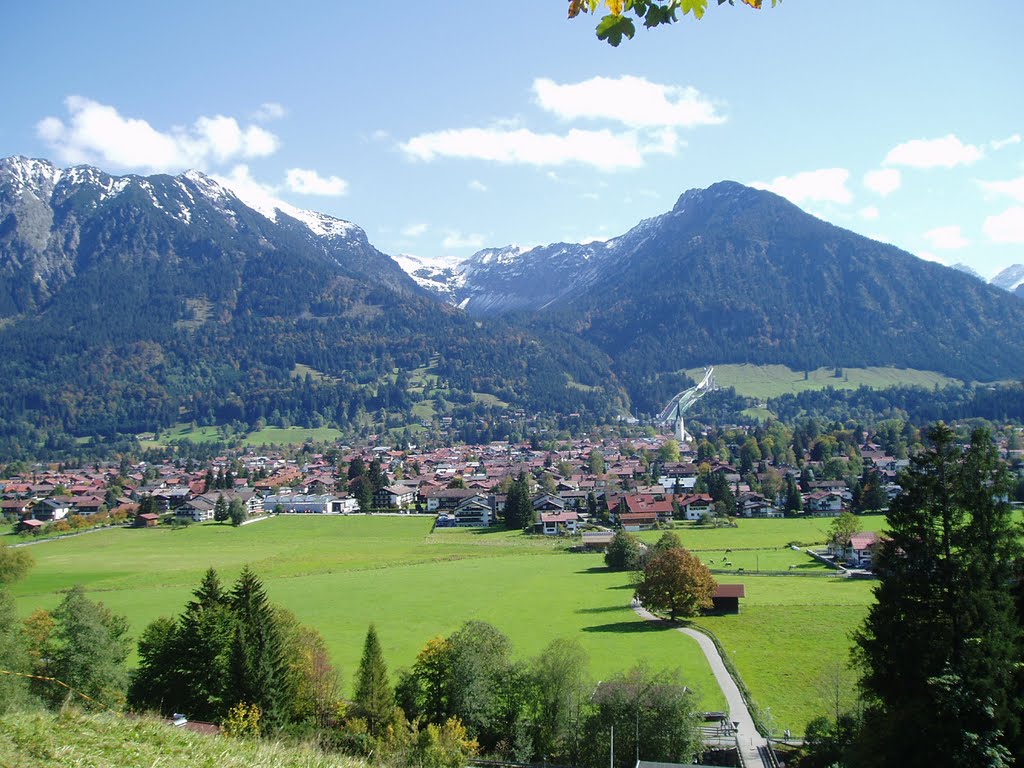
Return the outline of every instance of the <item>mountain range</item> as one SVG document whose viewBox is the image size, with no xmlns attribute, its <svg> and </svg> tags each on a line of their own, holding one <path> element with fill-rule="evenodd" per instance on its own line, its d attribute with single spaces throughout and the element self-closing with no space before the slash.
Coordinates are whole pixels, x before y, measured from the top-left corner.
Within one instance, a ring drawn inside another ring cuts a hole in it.
<svg viewBox="0 0 1024 768">
<path fill-rule="evenodd" d="M 927 261 L 817 219 L 781 197 L 729 181 L 683 193 L 671 211 L 641 223 L 620 237 L 592 244 L 553 244 L 525 251 L 516 247 L 485 250 L 439 274 L 421 268 L 412 272 L 421 285 L 433 288 L 473 316 L 528 316 L 532 326 L 567 327 L 609 355 L 619 376 L 653 379 L 672 371 L 715 362 L 783 363 L 798 370 L 833 365 L 891 365 L 936 370 L 964 380 L 992 380 L 1021 374 L 1021 301 L 1006 291 L 1020 288 L 1024 267 L 1004 271 L 991 286 L 962 272 Z"/>
<path fill-rule="evenodd" d="M 962 379 L 987 381 L 1024 375 L 1024 301 L 1005 290 L 816 219 L 780 197 L 728 181 L 684 193 L 672 209 L 607 242 L 488 249 L 442 268 L 376 250 L 358 225 L 274 201 L 243 199 L 203 173 L 116 177 L 85 165 L 63 170 L 44 160 L 15 157 L 0 160 L 0 369 L 8 385 L 0 395 L 0 450 L 12 454 L 75 438 L 152 430 L 176 423 L 328 423 L 362 431 L 454 413 L 487 427 L 506 406 L 604 420 L 633 408 L 650 413 L 688 381 L 682 370 L 714 362 L 786 363 L 792 367 L 895 365 L 940 371 Z M 1020 275 L 1006 274 L 1003 287 L 1020 289 Z"/>
</svg>

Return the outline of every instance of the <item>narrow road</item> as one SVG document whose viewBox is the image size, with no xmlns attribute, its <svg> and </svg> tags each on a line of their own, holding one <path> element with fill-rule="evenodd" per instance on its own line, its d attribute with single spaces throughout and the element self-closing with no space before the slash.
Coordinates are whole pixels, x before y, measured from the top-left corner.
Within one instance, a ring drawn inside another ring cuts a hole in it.
<svg viewBox="0 0 1024 768">
<path fill-rule="evenodd" d="M 750 713 L 734 680 L 728 671 L 716 647 L 710 638 L 702 632 L 686 627 L 675 627 L 678 631 L 691 637 L 697 641 L 707 660 L 718 684 L 728 704 L 730 720 L 737 727 L 737 739 L 740 749 L 741 764 L 746 768 L 771 765 L 765 757 L 767 745 L 765 738 L 757 731 Z M 671 626 L 640 606 L 633 606 L 635 613 L 645 620 Z"/>
</svg>

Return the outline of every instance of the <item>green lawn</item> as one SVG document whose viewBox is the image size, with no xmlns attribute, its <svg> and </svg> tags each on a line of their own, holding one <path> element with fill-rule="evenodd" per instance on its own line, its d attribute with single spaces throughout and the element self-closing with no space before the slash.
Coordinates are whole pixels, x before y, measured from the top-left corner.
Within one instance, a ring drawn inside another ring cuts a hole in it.
<svg viewBox="0 0 1024 768">
<path fill-rule="evenodd" d="M 835 368 L 820 368 L 809 372 L 805 381 L 803 371 L 795 371 L 783 365 L 767 365 L 731 364 L 727 365 L 715 365 L 715 378 L 719 387 L 734 387 L 739 395 L 763 400 L 789 393 L 796 393 L 810 389 L 823 389 L 829 386 L 839 389 L 854 389 L 863 385 L 875 388 L 884 388 L 898 385 L 943 386 L 960 382 L 935 372 L 888 367 L 842 368 L 843 377 L 835 377 Z M 685 371 L 695 381 L 700 381 L 704 374 L 704 368 L 696 368 Z"/>
<path fill-rule="evenodd" d="M 300 445 L 308 441 L 319 442 L 328 442 L 339 441 L 342 437 L 342 433 L 338 430 L 330 427 L 310 428 L 290 427 L 286 428 L 276 427 L 265 427 L 264 429 L 251 433 L 243 440 L 243 444 L 249 446 L 256 446 L 273 444 L 280 445 Z"/>
<path fill-rule="evenodd" d="M 194 426 L 187 424 L 178 424 L 156 435 L 156 440 L 150 442 L 155 445 L 165 445 L 172 441 L 183 440 L 198 443 L 206 443 L 226 440 L 217 426 Z"/>
<path fill-rule="evenodd" d="M 708 710 L 725 706 L 697 644 L 680 633 L 643 624 L 628 608 L 632 594 L 629 574 L 607 572 L 601 555 L 569 553 L 560 542 L 503 531 L 463 529 L 432 530 L 427 517 L 279 517 L 238 528 L 210 523 L 181 529 L 115 529 L 31 547 L 37 566 L 14 590 L 23 616 L 38 607 L 52 608 L 60 601 L 60 591 L 80 582 L 115 611 L 128 615 L 135 636 L 155 617 L 180 613 L 206 567 L 214 566 L 229 583 L 247 563 L 265 580 L 269 596 L 321 631 L 349 689 L 368 623 L 376 622 L 391 672 L 410 665 L 429 638 L 448 634 L 470 619 L 490 620 L 510 637 L 520 658 L 537 654 L 552 638 L 577 637 L 588 652 L 595 681 L 641 661 L 660 666 L 680 667 Z M 753 569 L 826 573 L 804 554 L 787 548 L 788 541 L 824 541 L 829 518 L 785 520 L 740 520 L 738 528 L 677 527 L 682 542 L 718 569 L 725 555 L 740 574 L 718 576 L 718 580 L 748 585 L 740 615 L 702 618 L 698 623 L 716 632 L 760 706 L 769 709 L 778 728 L 802 733 L 807 720 L 823 711 L 821 680 L 831 665 L 849 658 L 850 638 L 872 600 L 871 583 L 826 577 L 756 576 Z M 881 517 L 864 519 L 865 530 L 882 529 Z M 660 531 L 641 534 L 646 541 L 656 540 Z"/>
<path fill-rule="evenodd" d="M 852 632 L 861 624 L 873 597 L 874 582 L 851 579 L 741 576 L 728 581 L 747 585 L 740 616 L 703 617 L 696 623 L 713 631 L 730 654 L 753 697 L 762 707 L 769 709 L 777 732 L 789 728 L 794 734 L 803 734 L 806 723 L 815 716 L 828 711 L 828 678 L 833 669 L 849 664 Z M 844 676 L 852 682 L 852 676 L 847 672 Z"/>
<path fill-rule="evenodd" d="M 820 517 L 785 519 L 738 519 L 736 528 L 723 527 L 719 528 L 684 523 L 678 525 L 674 530 L 686 548 L 696 552 L 713 551 L 724 552 L 725 548 L 738 549 L 783 549 L 792 541 L 804 545 L 826 543 L 833 518 Z M 885 525 L 884 516 L 880 515 L 860 515 L 862 531 L 881 531 Z M 662 531 L 646 531 L 638 534 L 642 541 L 653 543 L 662 535 Z"/>
<path fill-rule="evenodd" d="M 32 547 L 37 566 L 15 592 L 23 615 L 38 607 L 51 608 L 59 602 L 61 590 L 80 582 L 115 611 L 128 616 L 134 635 L 157 616 L 179 614 L 206 567 L 213 565 L 228 582 L 248 563 L 263 578 L 271 597 L 320 630 L 348 686 L 358 662 L 367 625 L 375 621 L 391 671 L 412 664 L 418 651 L 432 636 L 449 634 L 469 618 L 490 621 L 510 636 L 520 657 L 537 654 L 552 638 L 577 637 L 591 656 L 591 674 L 598 680 L 638 662 L 681 668 L 707 709 L 725 706 L 707 665 L 694 642 L 674 631 L 649 627 L 628 609 L 632 594 L 628 575 L 607 572 L 600 555 L 567 553 L 558 543 L 514 533 L 448 529 L 430 533 L 430 519 L 282 517 L 236 529 L 210 523 L 179 530 L 118 529 Z"/>
</svg>

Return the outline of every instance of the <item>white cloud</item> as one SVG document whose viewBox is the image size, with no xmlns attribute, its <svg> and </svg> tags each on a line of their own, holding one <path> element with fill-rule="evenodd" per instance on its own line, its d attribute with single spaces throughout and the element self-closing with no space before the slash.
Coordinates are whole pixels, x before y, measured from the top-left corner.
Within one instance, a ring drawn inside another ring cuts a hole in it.
<svg viewBox="0 0 1024 768">
<path fill-rule="evenodd" d="M 898 169 L 881 169 L 866 172 L 863 179 L 864 186 L 876 193 L 884 197 L 896 190 L 900 188 L 902 180 L 901 173 Z"/>
<path fill-rule="evenodd" d="M 415 223 L 417 224 L 412 224 L 402 229 L 401 234 L 406 237 L 417 237 L 422 235 L 428 231 L 429 225 L 425 223 Z"/>
<path fill-rule="evenodd" d="M 539 78 L 534 81 L 533 88 L 539 106 L 565 120 L 588 119 L 614 120 L 628 126 L 639 128 L 668 127 L 688 127 L 723 123 L 726 118 L 718 113 L 713 102 L 694 88 L 659 84 L 634 76 L 623 76 L 618 78 L 595 77 L 575 84 L 559 84 L 548 78 Z"/>
<path fill-rule="evenodd" d="M 924 233 L 924 237 L 930 244 L 934 248 L 946 250 L 953 250 L 963 248 L 971 244 L 970 242 L 963 234 L 959 225 L 952 225 L 935 228 Z"/>
<path fill-rule="evenodd" d="M 874 206 L 867 206 L 858 212 L 861 218 L 868 220 L 877 220 L 880 215 L 879 209 Z"/>
<path fill-rule="evenodd" d="M 1024 175 L 1018 178 L 1003 181 L 979 182 L 980 186 L 987 192 L 999 196 L 1007 196 L 1019 202 L 1024 203 Z"/>
<path fill-rule="evenodd" d="M 288 113 L 284 106 L 277 102 L 264 102 L 252 115 L 253 119 L 259 122 L 266 122 L 283 118 Z"/>
<path fill-rule="evenodd" d="M 999 243 L 1024 244 L 1024 206 L 1014 206 L 997 215 L 987 217 L 983 225 L 983 230 L 990 240 Z"/>
<path fill-rule="evenodd" d="M 929 251 L 919 251 L 915 254 L 923 260 L 924 260 L 941 264 L 948 265 L 948 262 L 943 258 Z"/>
<path fill-rule="evenodd" d="M 344 179 L 336 176 L 321 177 L 316 170 L 293 168 L 286 171 L 286 185 L 289 190 L 298 194 L 330 196 L 338 196 L 343 195 L 347 192 L 348 184 Z"/>
<path fill-rule="evenodd" d="M 457 231 L 448 231 L 442 242 L 442 247 L 446 249 L 458 249 L 469 248 L 480 249 L 484 246 L 485 240 L 484 236 L 480 234 L 472 234 L 464 235 Z"/>
<path fill-rule="evenodd" d="M 841 168 L 830 168 L 803 172 L 788 177 L 784 176 L 777 177 L 770 182 L 751 182 L 750 186 L 771 191 L 784 197 L 796 204 L 802 204 L 808 202 L 830 202 L 848 205 L 854 197 L 846 185 L 850 175 L 848 170 Z"/>
<path fill-rule="evenodd" d="M 276 152 L 280 144 L 278 137 L 258 126 L 242 127 L 235 118 L 219 115 L 213 117 L 199 116 L 190 128 L 175 127 L 165 132 L 159 131 L 142 119 L 124 117 L 113 107 L 79 96 L 71 96 L 64 100 L 70 116 L 67 123 L 53 116 L 46 117 L 37 124 L 37 135 L 49 144 L 61 161 L 68 163 L 99 163 L 117 168 L 156 171 L 171 171 L 189 168 L 204 168 L 238 159 L 268 156 Z"/>
<path fill-rule="evenodd" d="M 418 135 L 399 146 L 411 158 L 427 161 L 440 157 L 486 160 L 506 164 L 520 164 L 540 166 L 559 166 L 572 163 L 589 165 L 605 171 L 641 167 L 644 163 L 644 153 L 657 151 L 649 147 L 641 149 L 636 132 L 617 133 L 607 130 L 594 131 L 573 129 L 565 135 L 535 133 L 526 129 L 507 130 L 500 128 L 471 128 L 448 130 Z"/>
<path fill-rule="evenodd" d="M 581 198 L 596 201 L 600 199 L 599 193 L 593 192 L 585 192 L 581 194 Z"/>
<path fill-rule="evenodd" d="M 468 184 L 468 188 L 474 191 L 481 192 L 486 192 L 488 187 L 478 180 L 473 179 Z"/>
<path fill-rule="evenodd" d="M 483 247 L 484 241 L 482 234 L 464 234 L 459 231 L 451 230 L 445 234 L 444 238 L 441 242 L 441 248 L 474 248 L 478 250 Z"/>
<path fill-rule="evenodd" d="M 989 142 L 989 146 L 992 150 L 997 151 L 1012 145 L 1020 144 L 1022 140 L 1022 136 L 1019 134 L 1014 134 L 1001 140 L 994 140 Z"/>
<path fill-rule="evenodd" d="M 237 197 L 251 207 L 271 217 L 275 209 L 290 210 L 289 206 L 275 196 L 279 190 L 277 187 L 257 181 L 252 175 L 248 166 L 244 164 L 240 164 L 233 167 L 227 176 L 214 174 L 210 177 L 235 193 Z"/>
<path fill-rule="evenodd" d="M 887 155 L 884 162 L 888 165 L 899 165 L 925 169 L 938 167 L 951 168 L 960 165 L 970 165 L 983 157 L 983 150 L 975 145 L 965 144 L 954 134 L 949 134 L 944 137 L 930 140 L 916 139 L 897 145 Z"/>
</svg>

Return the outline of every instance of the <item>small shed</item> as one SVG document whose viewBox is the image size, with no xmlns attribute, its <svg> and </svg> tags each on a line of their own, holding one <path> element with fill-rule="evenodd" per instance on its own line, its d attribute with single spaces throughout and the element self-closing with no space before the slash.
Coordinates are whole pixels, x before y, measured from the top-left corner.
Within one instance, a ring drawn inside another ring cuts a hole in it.
<svg viewBox="0 0 1024 768">
<path fill-rule="evenodd" d="M 136 516 L 134 526 L 141 528 L 155 527 L 159 525 L 160 515 L 153 513 L 144 513 Z"/>
<path fill-rule="evenodd" d="M 614 532 L 608 531 L 595 531 L 593 532 L 584 532 L 582 536 L 583 546 L 589 550 L 606 550 L 614 537 Z"/>
<path fill-rule="evenodd" d="M 33 519 L 26 519 L 19 521 L 17 529 L 20 532 L 29 532 L 35 534 L 41 532 L 44 526 L 44 522 Z"/>
<path fill-rule="evenodd" d="M 712 612 L 724 614 L 735 614 L 740 612 L 739 600 L 745 597 L 745 584 L 719 584 L 716 588 L 715 592 L 712 597 L 713 605 Z"/>
</svg>

